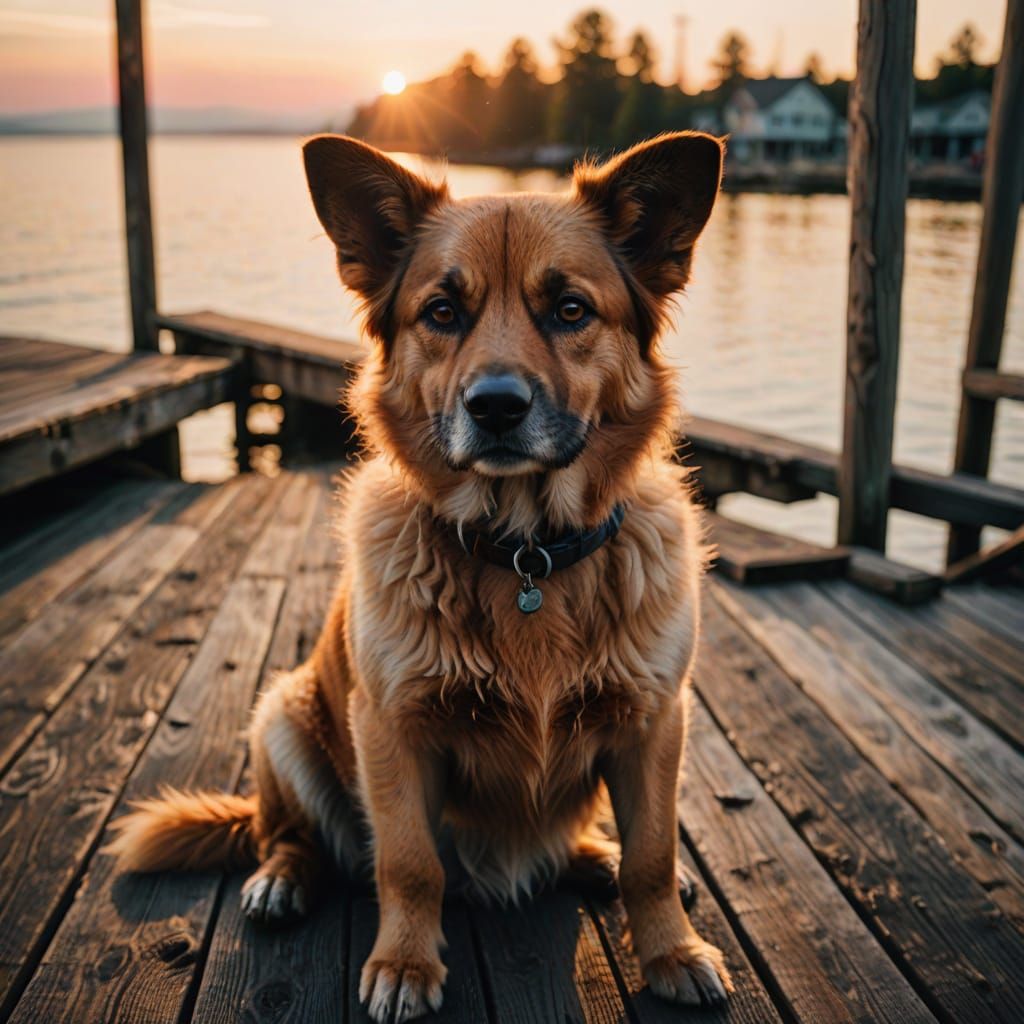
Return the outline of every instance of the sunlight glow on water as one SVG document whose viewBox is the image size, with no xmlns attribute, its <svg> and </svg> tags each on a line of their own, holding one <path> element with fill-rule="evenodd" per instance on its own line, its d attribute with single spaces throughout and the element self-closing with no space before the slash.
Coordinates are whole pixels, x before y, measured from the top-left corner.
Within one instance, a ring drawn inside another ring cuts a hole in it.
<svg viewBox="0 0 1024 1024">
<path fill-rule="evenodd" d="M 679 367 L 687 406 L 693 412 L 835 448 L 840 444 L 849 207 L 843 196 L 750 195 L 723 196 L 698 252 L 693 280 L 663 345 Z M 277 138 L 160 138 L 153 140 L 152 161 L 161 308 L 170 312 L 209 308 L 344 338 L 356 335 L 353 303 L 339 290 L 331 252 L 306 195 L 297 141 Z M 129 332 L 124 277 L 119 155 L 114 139 L 0 139 L 0 331 L 81 342 L 111 349 L 127 348 Z M 980 222 L 978 204 L 911 200 L 909 207 L 896 453 L 898 460 L 945 473 L 950 467 Z M 726 503 L 732 513 L 827 543 L 834 539 L 834 502 L 827 499 L 785 507 L 737 496 Z M 231 416 L 216 410 L 187 424 L 187 467 L 193 475 L 210 478 L 226 474 Z M 490 167 L 449 167 L 447 173 L 454 195 L 562 188 L 564 181 L 549 172 L 513 173 Z M 998 410 L 993 479 L 1024 484 L 1024 407 L 1004 401 Z M 893 513 L 890 553 L 925 566 L 937 566 L 944 528 L 921 518 Z M 1024 259 L 1016 260 L 1003 362 L 1006 370 L 1024 372 Z M 420 169 L 426 162 L 414 157 L 406 162 Z"/>
</svg>

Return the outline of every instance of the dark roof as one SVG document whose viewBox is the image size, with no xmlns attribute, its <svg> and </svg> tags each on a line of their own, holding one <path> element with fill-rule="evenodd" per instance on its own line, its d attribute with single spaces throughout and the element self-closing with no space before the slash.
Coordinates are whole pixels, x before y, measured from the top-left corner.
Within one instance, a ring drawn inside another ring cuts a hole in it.
<svg viewBox="0 0 1024 1024">
<path fill-rule="evenodd" d="M 752 79 L 745 82 L 743 87 L 749 92 L 759 107 L 766 107 L 774 103 L 797 85 L 808 80 L 806 76 L 787 78 L 770 77 L 762 79 Z"/>
</svg>

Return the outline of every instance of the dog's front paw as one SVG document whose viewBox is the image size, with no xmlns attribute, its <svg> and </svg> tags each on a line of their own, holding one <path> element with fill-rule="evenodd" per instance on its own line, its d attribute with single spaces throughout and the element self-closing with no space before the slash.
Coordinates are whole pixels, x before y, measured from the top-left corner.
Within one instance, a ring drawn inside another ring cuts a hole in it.
<svg viewBox="0 0 1024 1024">
<path fill-rule="evenodd" d="M 441 1008 L 443 996 L 442 989 L 447 971 L 439 958 L 434 961 L 371 958 L 363 967 L 359 991 L 360 1001 L 367 1005 L 370 1016 L 378 1024 L 400 1024 Z"/>
<path fill-rule="evenodd" d="M 653 992 L 662 998 L 687 1005 L 716 1005 L 725 1001 L 729 992 L 733 991 L 733 985 L 721 951 L 706 942 L 700 941 L 676 947 L 671 953 L 656 957 L 643 966 L 643 973 Z"/>
<path fill-rule="evenodd" d="M 255 923 L 267 925 L 281 925 L 304 917 L 307 912 L 306 894 L 302 885 L 288 875 L 259 870 L 244 883 L 241 894 L 242 908 L 247 917 Z"/>
</svg>

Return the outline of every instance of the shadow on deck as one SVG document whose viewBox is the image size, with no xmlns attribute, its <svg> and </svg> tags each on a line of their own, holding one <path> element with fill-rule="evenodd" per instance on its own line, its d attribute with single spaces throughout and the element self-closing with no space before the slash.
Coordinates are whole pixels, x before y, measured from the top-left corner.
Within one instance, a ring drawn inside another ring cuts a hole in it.
<svg viewBox="0 0 1024 1024">
<path fill-rule="evenodd" d="M 900 608 L 840 580 L 743 588 L 713 576 L 707 587 L 705 627 L 681 812 L 684 857 L 702 878 L 693 916 L 702 933 L 725 949 L 739 989 L 726 1011 L 674 1009 L 646 992 L 623 937 L 622 911 L 566 889 L 551 893 L 518 911 L 492 911 L 452 902 L 444 912 L 450 974 L 441 1020 L 464 1022 L 773 1021 L 1019 1021 L 1024 1019 L 1024 774 L 1022 721 L 1024 596 L 1012 588 L 963 587 L 920 609 Z M 358 970 L 371 945 L 377 911 L 371 895 L 334 890 L 307 923 L 276 934 L 255 929 L 239 914 L 240 875 L 120 877 L 103 851 L 109 820 L 159 784 L 233 789 L 245 783 L 244 724 L 261 681 L 305 657 L 318 634 L 333 581 L 335 552 L 327 526 L 331 468 L 319 466 L 270 479 L 249 473 L 218 486 L 126 480 L 34 527 L 0 549 L 0 1013 L 16 1022 L 355 1022 L 367 1019 L 357 1000 Z"/>
</svg>

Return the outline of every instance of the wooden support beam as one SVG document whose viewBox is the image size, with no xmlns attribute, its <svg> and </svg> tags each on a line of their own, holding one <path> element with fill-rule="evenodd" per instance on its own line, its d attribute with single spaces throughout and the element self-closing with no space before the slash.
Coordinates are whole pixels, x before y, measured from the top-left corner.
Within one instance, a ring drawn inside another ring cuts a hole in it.
<svg viewBox="0 0 1024 1024">
<path fill-rule="evenodd" d="M 885 550 L 898 361 L 908 167 L 908 147 L 913 90 L 913 61 L 916 0 L 860 0 L 856 74 L 850 101 L 849 189 L 852 209 L 849 267 L 847 355 L 843 450 L 840 464 L 838 542 Z"/>
<path fill-rule="evenodd" d="M 136 350 L 159 351 L 158 330 L 155 319 L 157 301 L 151 203 L 149 185 L 147 116 L 143 56 L 142 0 L 116 0 L 117 48 L 119 83 L 119 117 L 123 164 L 128 277 L 132 325 L 133 345 Z"/>
<path fill-rule="evenodd" d="M 1024 0 L 1008 0 L 1001 58 L 996 71 L 984 169 L 982 228 L 964 373 L 998 370 L 1005 322 L 1020 206 L 1024 192 Z M 986 477 L 989 466 L 996 400 L 1001 394 L 980 394 L 966 382 L 958 422 L 954 470 Z M 955 525 L 951 526 L 947 561 L 954 564 L 979 549 L 980 532 L 975 526 Z"/>
<path fill-rule="evenodd" d="M 971 554 L 948 567 L 945 576 L 947 582 L 959 584 L 987 578 L 995 578 L 1024 563 L 1024 525 L 1000 542 L 988 548 Z"/>
<path fill-rule="evenodd" d="M 974 369 L 965 371 L 963 375 L 963 389 L 965 398 L 983 399 L 993 403 L 999 397 L 1024 402 L 1024 375 L 1007 373 L 991 370 Z"/>
</svg>

